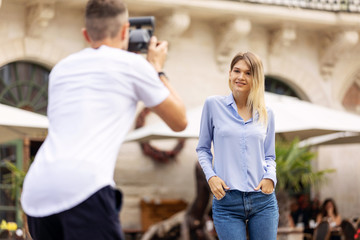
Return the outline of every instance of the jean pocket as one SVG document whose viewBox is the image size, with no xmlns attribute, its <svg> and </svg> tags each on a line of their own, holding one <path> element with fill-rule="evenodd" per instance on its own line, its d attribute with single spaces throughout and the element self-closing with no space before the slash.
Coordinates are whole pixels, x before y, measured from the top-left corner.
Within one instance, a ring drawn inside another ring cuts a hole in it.
<svg viewBox="0 0 360 240">
<path fill-rule="evenodd" d="M 223 197 L 219 199 L 216 198 L 214 194 L 213 196 L 213 200 L 218 201 L 219 201 L 223 200 L 226 195 Z"/>
<path fill-rule="evenodd" d="M 225 191 L 225 194 L 222 198 L 218 199 L 214 196 L 216 195 L 213 195 L 213 199 L 217 201 L 222 201 L 224 199 L 226 199 L 224 198 L 228 195 L 228 191 Z"/>
<path fill-rule="evenodd" d="M 264 193 L 261 189 L 260 192 L 264 195 L 268 195 L 268 196 L 273 194 L 274 193 L 274 189 L 271 193 Z"/>
</svg>

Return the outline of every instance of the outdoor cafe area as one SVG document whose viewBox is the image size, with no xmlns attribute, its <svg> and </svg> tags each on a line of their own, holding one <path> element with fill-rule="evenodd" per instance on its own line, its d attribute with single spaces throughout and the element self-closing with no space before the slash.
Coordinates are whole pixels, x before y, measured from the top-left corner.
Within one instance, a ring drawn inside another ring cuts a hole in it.
<svg viewBox="0 0 360 240">
<path fill-rule="evenodd" d="M 268 104 L 273 110 L 275 114 L 277 136 L 288 141 L 299 138 L 302 144 L 317 145 L 347 143 L 360 143 L 360 117 L 354 114 L 327 108 L 289 97 L 266 93 L 265 97 Z M 0 111 L 1 117 L 0 122 L 0 142 L 3 150 L 2 159 L 9 159 L 16 165 L 21 168 L 30 164 L 31 158 L 40 146 L 47 133 L 48 121 L 45 116 L 0 104 Z M 125 142 L 140 142 L 158 139 L 197 139 L 199 132 L 201 113 L 202 106 L 188 110 L 187 114 L 189 122 L 187 129 L 182 132 L 176 133 L 172 131 L 162 122 L 148 125 L 130 132 Z M 142 214 L 141 220 L 144 227 L 135 229 L 124 229 L 128 239 L 139 239 L 152 224 L 170 217 L 177 212 L 186 209 L 188 203 L 175 198 L 175 201 L 164 201 L 155 206 L 153 202 L 144 201 L 139 203 Z M 312 239 L 320 232 L 325 235 L 329 232 L 332 237 L 344 238 L 348 230 L 340 227 L 337 231 L 318 230 L 314 224 L 309 227 L 305 225 L 290 227 L 279 227 L 278 232 L 278 239 Z M 351 227 L 347 224 L 346 228 L 353 232 L 358 229 L 358 223 L 351 221 Z M 20 206 L 15 205 L 4 210 L 17 213 Z M 21 226 L 22 219 L 21 215 L 16 214 L 13 220 Z M 305 112 L 314 117 L 310 119 L 301 113 Z M 14 202 L 18 202 L 19 194 L 17 196 Z M 214 230 L 209 229 L 215 236 Z M 207 227 L 211 226 L 209 221 Z M 12 219 L 4 219 L 9 221 Z"/>
<path fill-rule="evenodd" d="M 312 218 L 306 225 L 302 222 L 293 227 L 279 227 L 277 240 L 353 240 L 360 239 L 360 219 L 355 218 L 350 221 L 346 219 L 342 221 L 340 226 L 336 226 L 335 228 L 331 228 L 329 223 L 325 220 L 319 224 L 316 224 Z M 124 229 L 127 240 L 137 240 L 144 239 L 142 240 L 153 239 L 151 238 L 147 238 L 147 231 L 151 232 L 156 230 L 151 229 L 154 225 L 156 227 L 162 224 L 163 228 L 163 232 L 166 228 L 164 222 L 168 221 L 169 222 L 174 221 L 178 218 L 183 217 L 188 208 L 188 204 L 184 201 L 173 199 L 169 199 L 162 201 L 141 201 L 141 207 L 142 209 L 141 218 L 143 229 Z M 206 223 L 204 224 L 204 228 L 210 238 L 203 238 L 208 240 L 213 239 L 218 239 L 211 217 L 206 217 Z M 168 234 L 177 235 L 182 230 L 174 228 L 173 232 Z M 167 237 L 163 239 L 182 239 L 174 236 L 173 238 Z"/>
<path fill-rule="evenodd" d="M 319 145 L 323 144 L 354 143 L 360 143 L 360 117 L 356 115 L 331 109 L 326 108 L 286 96 L 282 96 L 266 93 L 267 101 L 275 113 L 277 125 L 276 126 L 276 133 L 284 139 L 289 140 L 299 137 L 303 144 L 310 144 Z M 12 108 L 8 106 L 0 105 L 0 112 L 2 116 L 7 116 L 7 118 L 2 118 L 0 124 L 0 130 L 7 134 L 0 134 L 0 142 L 8 144 L 7 148 L 13 149 L 11 152 L 17 155 L 17 160 L 13 159 L 14 163 L 29 164 L 31 152 L 31 148 L 38 149 L 40 140 L 45 138 L 47 130 L 48 122 L 46 117 L 19 109 Z M 139 129 L 131 131 L 125 140 L 128 142 L 138 142 L 156 139 L 169 139 L 190 138 L 195 139 L 198 137 L 201 112 L 201 105 L 199 108 L 189 109 L 188 114 L 189 124 L 187 129 L 183 132 L 177 133 L 171 131 L 162 123 L 148 125 Z M 124 229 L 128 239 L 140 239 L 143 234 L 148 230 L 151 225 L 169 218 L 174 214 L 187 208 L 189 203 L 178 199 L 173 200 L 155 203 L 150 201 L 143 201 L 139 203 L 142 214 L 141 218 L 142 223 L 145 227 L 134 229 Z M 349 239 L 344 237 L 348 231 L 340 227 L 337 231 L 326 231 L 322 229 L 319 231 L 314 224 L 307 228 L 305 224 L 292 227 L 280 227 L 278 230 L 278 239 L 313 239 L 319 232 L 327 234 L 330 233 L 331 237 L 338 237 L 338 239 Z M 320 121 L 314 122 L 300 114 L 305 111 L 317 116 L 316 119 L 325 119 Z M 216 239 L 216 234 L 209 221 L 206 226 Z M 358 223 L 351 221 L 353 228 L 347 227 L 353 232 L 358 229 Z M 19 161 L 19 159 L 27 159 L 27 162 Z M 24 139 L 20 141 L 14 141 L 14 139 Z M 12 210 L 16 211 L 17 207 Z"/>
<path fill-rule="evenodd" d="M 333 230 L 331 230 L 328 222 L 326 221 L 321 222 L 317 227 L 304 229 L 304 227 L 280 227 L 278 230 L 278 240 L 355 240 L 360 239 L 360 226 L 359 222 L 354 223 L 353 221 L 343 220 L 341 226 L 340 226 Z"/>
<path fill-rule="evenodd" d="M 330 227 L 330 223 L 326 220 L 316 224 L 314 219 L 310 219 L 308 223 L 300 222 L 294 227 L 287 226 L 287 227 L 278 227 L 278 240 L 353 240 L 360 239 L 360 218 L 354 218 L 350 220 L 344 219 L 339 226 L 334 227 Z M 177 218 L 183 215 L 188 208 L 188 204 L 186 202 L 179 200 L 167 200 L 155 202 L 153 201 L 142 201 L 141 204 L 142 211 L 141 218 L 143 229 L 134 230 L 124 229 L 128 240 L 147 239 L 142 237 L 152 226 L 172 218 Z M 218 239 L 216 233 L 211 217 L 206 217 L 206 222 L 204 226 L 208 235 L 212 237 L 212 239 Z M 180 238 L 173 238 L 174 240 Z"/>
</svg>

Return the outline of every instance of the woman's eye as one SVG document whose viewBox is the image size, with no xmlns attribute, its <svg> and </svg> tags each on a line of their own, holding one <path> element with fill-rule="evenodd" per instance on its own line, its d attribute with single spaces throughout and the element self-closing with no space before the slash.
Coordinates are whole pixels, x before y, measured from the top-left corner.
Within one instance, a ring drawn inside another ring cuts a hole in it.
<svg viewBox="0 0 360 240">
<path fill-rule="evenodd" d="M 250 72 L 245 73 L 249 76 L 251 75 Z"/>
</svg>

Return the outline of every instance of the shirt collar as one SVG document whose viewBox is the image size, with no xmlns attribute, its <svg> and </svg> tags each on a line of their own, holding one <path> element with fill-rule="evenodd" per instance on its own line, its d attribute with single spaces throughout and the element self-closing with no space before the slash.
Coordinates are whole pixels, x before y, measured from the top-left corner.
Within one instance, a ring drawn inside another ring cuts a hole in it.
<svg viewBox="0 0 360 240">
<path fill-rule="evenodd" d="M 234 104 L 235 104 L 234 109 L 236 106 L 235 101 L 232 93 L 231 93 L 225 98 L 225 102 L 228 106 Z M 259 116 L 259 114 L 257 110 L 256 110 L 253 117 L 249 120 L 249 121 L 253 119 L 256 120 L 258 120 Z"/>
<path fill-rule="evenodd" d="M 231 94 L 227 96 L 225 100 L 227 105 L 231 105 L 231 104 L 235 103 L 235 101 L 232 93 L 229 93 Z"/>
</svg>

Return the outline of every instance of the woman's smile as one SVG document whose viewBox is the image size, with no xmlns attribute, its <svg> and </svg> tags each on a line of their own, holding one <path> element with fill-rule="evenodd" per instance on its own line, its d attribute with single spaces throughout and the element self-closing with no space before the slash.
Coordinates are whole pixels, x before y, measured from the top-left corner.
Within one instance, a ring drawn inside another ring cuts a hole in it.
<svg viewBox="0 0 360 240">
<path fill-rule="evenodd" d="M 239 90 L 243 92 L 249 92 L 251 87 L 250 85 L 252 76 L 251 75 L 250 68 L 244 60 L 240 60 L 234 65 L 233 69 L 229 72 L 229 76 L 230 86 L 233 92 L 234 91 Z"/>
</svg>

